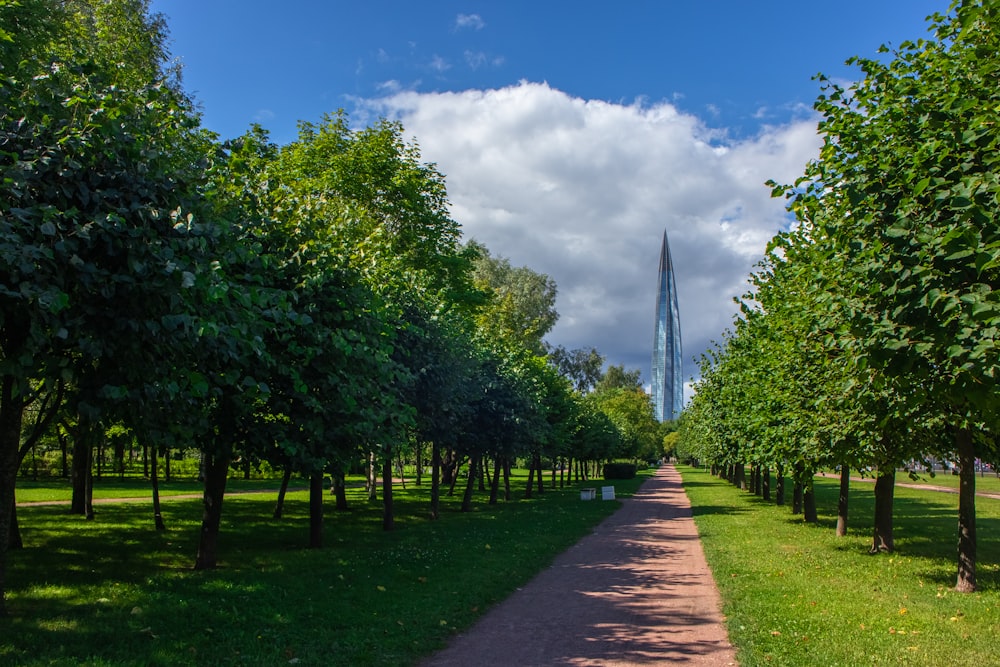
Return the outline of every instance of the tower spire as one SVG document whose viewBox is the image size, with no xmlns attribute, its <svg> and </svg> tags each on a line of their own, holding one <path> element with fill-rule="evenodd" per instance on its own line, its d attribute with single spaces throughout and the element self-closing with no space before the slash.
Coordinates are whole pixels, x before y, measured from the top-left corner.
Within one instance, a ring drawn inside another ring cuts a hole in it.
<svg viewBox="0 0 1000 667">
<path fill-rule="evenodd" d="M 673 420 L 678 418 L 683 407 L 683 378 L 680 322 L 675 279 L 672 260 L 666 231 L 664 231 L 659 261 L 652 364 L 652 393 L 656 418 L 661 421 Z"/>
</svg>

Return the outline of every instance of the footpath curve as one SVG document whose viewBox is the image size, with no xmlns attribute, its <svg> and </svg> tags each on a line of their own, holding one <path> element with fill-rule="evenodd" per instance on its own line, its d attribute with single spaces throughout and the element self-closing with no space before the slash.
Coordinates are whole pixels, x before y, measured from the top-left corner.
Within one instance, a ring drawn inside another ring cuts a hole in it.
<svg viewBox="0 0 1000 667">
<path fill-rule="evenodd" d="M 559 556 L 551 566 L 486 614 L 469 630 L 453 639 L 448 647 L 419 664 L 423 667 L 508 666 L 531 667 L 577 665 L 613 667 L 670 664 L 725 666 L 737 664 L 721 615 L 719 594 L 706 562 L 679 473 L 670 465 L 661 467 L 621 508 L 581 541 Z"/>
</svg>

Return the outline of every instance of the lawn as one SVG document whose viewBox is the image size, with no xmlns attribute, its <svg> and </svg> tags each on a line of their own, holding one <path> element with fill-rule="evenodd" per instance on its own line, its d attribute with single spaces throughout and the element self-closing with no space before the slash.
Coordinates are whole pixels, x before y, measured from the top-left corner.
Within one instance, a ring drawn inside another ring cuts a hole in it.
<svg viewBox="0 0 1000 667">
<path fill-rule="evenodd" d="M 618 507 L 618 501 L 580 501 L 579 488 L 590 482 L 490 507 L 482 494 L 471 513 L 459 513 L 460 493 L 445 499 L 440 521 L 428 520 L 429 485 L 395 487 L 397 530 L 387 533 L 381 530 L 381 504 L 365 501 L 361 488 L 349 488 L 351 511 L 338 513 L 327 503 L 324 549 L 305 549 L 308 527 L 307 493 L 289 493 L 283 520 L 271 519 L 275 494 L 233 494 L 224 501 L 220 568 L 209 572 L 192 572 L 202 506 L 198 499 L 171 499 L 164 502 L 165 532 L 154 531 L 149 501 L 101 504 L 93 521 L 67 515 L 63 506 L 30 506 L 17 509 L 27 548 L 12 553 L 8 584 L 9 619 L 0 619 L 0 665 L 279 665 L 284 664 L 407 665 L 442 647 L 450 636 L 471 624 L 489 607 L 521 585 Z M 642 479 L 615 482 L 619 498 L 631 496 Z M 125 497 L 149 495 L 143 486 L 116 490 Z M 516 497 L 522 498 L 524 477 L 515 478 Z"/>
<path fill-rule="evenodd" d="M 819 664 L 827 666 L 886 665 L 997 665 L 995 641 L 1000 624 L 1000 500 L 977 498 L 980 593 L 962 595 L 952 591 L 956 575 L 957 495 L 897 487 L 894 501 L 896 554 L 871 556 L 872 484 L 863 482 L 852 483 L 849 534 L 844 538 L 835 537 L 837 478 L 816 478 L 819 525 L 809 525 L 783 508 L 736 489 L 701 469 L 680 467 L 707 557 L 724 600 L 724 614 L 742 666 Z"/>
</svg>

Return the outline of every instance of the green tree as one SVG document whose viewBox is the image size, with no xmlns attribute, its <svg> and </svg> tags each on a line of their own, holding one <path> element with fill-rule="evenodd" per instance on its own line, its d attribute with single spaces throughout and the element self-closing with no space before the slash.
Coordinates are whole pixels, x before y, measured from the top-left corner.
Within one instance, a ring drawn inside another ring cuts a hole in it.
<svg viewBox="0 0 1000 667">
<path fill-rule="evenodd" d="M 0 115 L 4 148 L 0 160 L 4 186 L 0 198 L 0 348 L 3 352 L 0 385 L 0 590 L 2 594 L 22 414 L 35 382 L 88 377 L 90 395 L 77 399 L 77 409 L 94 415 L 125 399 L 135 388 L 154 383 L 143 378 L 167 367 L 195 343 L 187 305 L 190 293 L 206 288 L 214 280 L 211 258 L 215 230 L 210 222 L 199 220 L 205 161 L 211 147 L 185 97 L 164 82 L 162 37 L 157 20 L 146 15 L 144 2 L 3 3 L 6 25 L 24 26 L 26 31 L 3 43 Z M 181 395 L 191 384 L 162 384 L 163 391 Z M 94 20 L 77 21 L 84 12 Z"/>
<path fill-rule="evenodd" d="M 557 369 L 562 376 L 570 380 L 579 392 L 586 393 L 594 389 L 602 377 L 605 358 L 594 348 L 587 349 L 583 348 L 568 350 L 562 346 L 553 347 L 546 345 L 548 361 Z"/>
<path fill-rule="evenodd" d="M 933 16 L 932 38 L 901 44 L 888 59 L 851 59 L 862 71 L 863 79 L 847 89 L 825 80 L 825 94 L 817 101 L 824 143 L 819 159 L 809 165 L 796 190 L 789 190 L 794 214 L 814 225 L 814 235 L 847 272 L 852 289 L 841 296 L 851 317 L 843 332 L 843 345 L 864 364 L 872 365 L 886 384 L 917 409 L 931 412 L 946 421 L 961 469 L 957 590 L 975 591 L 976 548 L 974 494 L 976 456 L 991 456 L 997 419 L 996 383 L 1000 354 L 994 331 L 1000 321 L 1000 229 L 998 225 L 998 88 L 995 83 L 1000 72 L 1000 3 L 990 0 L 954 2 L 950 14 Z"/>
<path fill-rule="evenodd" d="M 557 289 L 554 280 L 527 267 L 512 267 L 508 259 L 491 255 L 488 249 L 473 240 L 467 246 L 476 258 L 473 276 L 476 286 L 488 295 L 488 304 L 480 312 L 478 318 L 479 328 L 491 336 L 503 339 L 536 355 L 543 355 L 545 350 L 543 339 L 556 323 L 558 316 L 555 307 Z"/>
<path fill-rule="evenodd" d="M 595 386 L 595 391 L 599 393 L 613 389 L 641 389 L 641 372 L 639 369 L 625 370 L 624 365 L 612 365 L 607 368 Z"/>
</svg>

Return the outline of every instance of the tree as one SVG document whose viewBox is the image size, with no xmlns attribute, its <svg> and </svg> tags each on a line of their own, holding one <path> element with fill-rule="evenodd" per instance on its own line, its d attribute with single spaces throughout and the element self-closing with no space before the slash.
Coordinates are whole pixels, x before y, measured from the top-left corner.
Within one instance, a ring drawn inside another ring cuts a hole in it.
<svg viewBox="0 0 1000 667">
<path fill-rule="evenodd" d="M 570 380 L 579 392 L 586 393 L 594 389 L 602 377 L 605 358 L 597 352 L 596 348 L 567 350 L 561 345 L 554 348 L 546 344 L 548 360 L 559 372 L 563 376 Z"/>
<path fill-rule="evenodd" d="M 641 372 L 638 368 L 626 371 L 623 365 L 613 365 L 608 367 L 600 379 L 595 386 L 595 391 L 599 392 L 606 391 L 613 389 L 641 389 Z"/>
<path fill-rule="evenodd" d="M 556 323 L 558 316 L 555 307 L 557 289 L 554 280 L 527 267 L 512 267 L 508 259 L 494 256 L 483 245 L 471 240 L 467 247 L 476 256 L 473 274 L 475 285 L 489 296 L 488 304 L 480 312 L 477 320 L 480 329 L 492 336 L 503 339 L 536 355 L 543 355 L 545 349 L 543 339 Z"/>
<path fill-rule="evenodd" d="M 77 399 L 77 408 L 94 416 L 125 399 L 153 371 L 170 368 L 172 358 L 195 345 L 186 304 L 191 293 L 212 283 L 213 224 L 198 219 L 205 161 L 211 147 L 185 97 L 165 80 L 162 23 L 147 13 L 145 2 L 114 2 L 49 2 L 3 3 L 4 17 L 27 29 L 2 46 L 3 80 L 0 89 L 0 125 L 4 150 L 0 155 L 4 187 L 0 197 L 0 336 L 3 366 L 0 382 L 0 591 L 2 595 L 22 413 L 34 382 L 89 377 L 90 395 Z M 176 395 L 191 388 L 187 382 L 161 387 Z"/>
<path fill-rule="evenodd" d="M 1000 4 L 993 0 L 953 2 L 950 14 L 932 17 L 933 38 L 900 44 L 888 60 L 853 58 L 864 78 L 847 90 L 824 79 L 825 90 L 815 106 L 824 116 L 819 128 L 825 139 L 819 159 L 810 164 L 796 189 L 787 189 L 795 216 L 814 225 L 815 235 L 846 270 L 852 289 L 841 297 L 850 316 L 841 344 L 862 363 L 879 369 L 878 377 L 912 406 L 946 422 L 961 469 L 957 590 L 975 591 L 976 546 L 974 501 L 975 457 L 992 455 L 997 416 L 996 384 L 1000 369 L 1000 348 L 994 332 L 1000 321 L 1000 228 L 998 224 L 998 90 L 995 82 L 1000 71 Z"/>
</svg>

